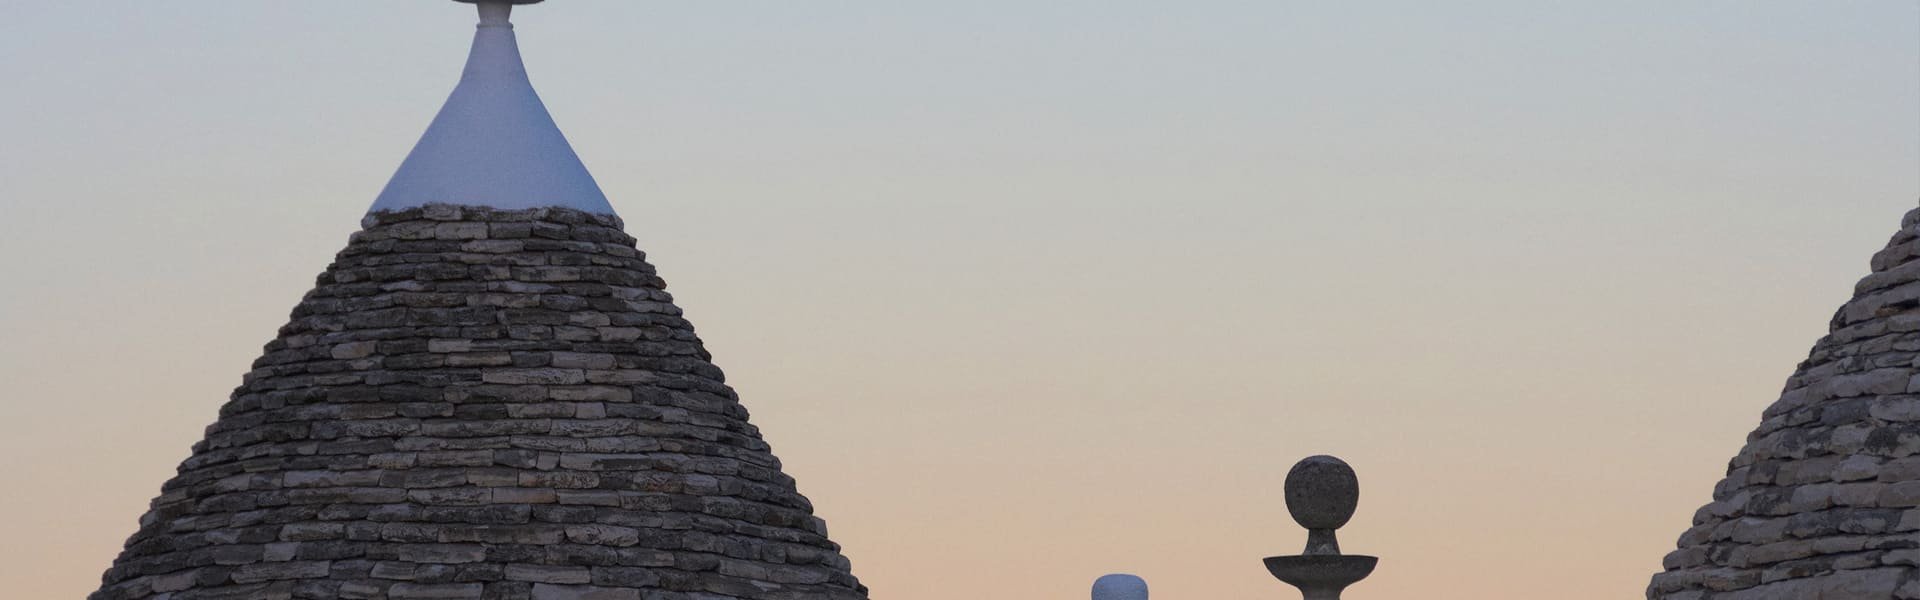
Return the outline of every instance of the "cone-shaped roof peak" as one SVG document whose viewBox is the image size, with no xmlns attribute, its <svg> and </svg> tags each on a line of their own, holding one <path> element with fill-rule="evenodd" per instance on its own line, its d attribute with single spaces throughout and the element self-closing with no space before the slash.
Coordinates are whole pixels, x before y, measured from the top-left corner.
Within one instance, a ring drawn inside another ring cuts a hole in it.
<svg viewBox="0 0 1920 600">
<path fill-rule="evenodd" d="M 615 211 L 555 123 L 529 81 L 509 18 L 513 4 L 529 3 L 524 1 L 477 2 L 480 17 L 471 52 L 458 86 L 372 206 L 372 211 L 399 210 L 433 203 L 510 209 L 562 207 L 609 215 Z"/>
<path fill-rule="evenodd" d="M 1856 284 L 1854 296 L 1833 315 L 1828 335 L 1818 340 L 1728 466 L 1725 477 L 1712 489 L 1712 501 L 1699 509 L 1647 589 L 1648 600 L 1871 598 L 1920 598 L 1920 564 L 1913 549 L 1920 536 L 1920 384 L 1920 247 L 1920 207 L 1909 211 L 1886 246 L 1870 260 L 1872 272 Z"/>
<path fill-rule="evenodd" d="M 514 47 L 507 2 L 484 2 L 472 59 L 457 90 L 368 216 L 305 295 L 148 511 L 90 600 L 186 600 L 300 598 L 622 600 L 867 600 L 870 595 L 757 428 L 697 334 L 534 96 Z"/>
</svg>

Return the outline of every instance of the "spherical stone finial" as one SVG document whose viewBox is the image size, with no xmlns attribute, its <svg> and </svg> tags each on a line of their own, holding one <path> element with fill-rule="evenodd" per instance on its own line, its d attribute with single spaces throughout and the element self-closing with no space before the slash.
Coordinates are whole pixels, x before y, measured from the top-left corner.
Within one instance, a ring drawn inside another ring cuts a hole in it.
<svg viewBox="0 0 1920 600">
<path fill-rule="evenodd" d="M 1352 468 L 1342 460 L 1331 456 L 1319 455 L 1300 460 L 1288 473 L 1285 483 L 1285 500 L 1292 517 L 1300 525 L 1309 530 L 1333 530 L 1344 526 L 1356 512 L 1359 492 L 1357 476 Z"/>
<path fill-rule="evenodd" d="M 1129 574 L 1110 574 L 1098 578 L 1093 585 L 1091 596 L 1092 600 L 1148 600 L 1148 587 L 1143 578 Z"/>
</svg>

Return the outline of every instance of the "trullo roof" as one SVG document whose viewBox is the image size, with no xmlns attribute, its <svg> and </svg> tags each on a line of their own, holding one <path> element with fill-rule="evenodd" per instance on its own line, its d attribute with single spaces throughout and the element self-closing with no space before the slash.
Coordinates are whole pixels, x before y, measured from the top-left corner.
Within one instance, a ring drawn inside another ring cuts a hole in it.
<svg viewBox="0 0 1920 600">
<path fill-rule="evenodd" d="M 1712 502 L 1700 509 L 1646 592 L 1654 600 L 1920 599 L 1920 466 L 1920 336 L 1920 208 L 1908 213 L 1889 244 L 1871 259 L 1871 273 L 1857 284 L 1854 297 L 1833 316 L 1830 333 L 1817 342 L 1729 466 L 1725 478 L 1714 488 Z"/>
<path fill-rule="evenodd" d="M 506 5 L 481 5 L 485 19 L 460 88 L 352 238 L 303 299 L 157 498 L 91 598 L 172 600 L 329 598 L 559 600 L 863 600 L 868 593 L 767 445 L 678 307 L 525 84 L 504 20 Z"/>
</svg>

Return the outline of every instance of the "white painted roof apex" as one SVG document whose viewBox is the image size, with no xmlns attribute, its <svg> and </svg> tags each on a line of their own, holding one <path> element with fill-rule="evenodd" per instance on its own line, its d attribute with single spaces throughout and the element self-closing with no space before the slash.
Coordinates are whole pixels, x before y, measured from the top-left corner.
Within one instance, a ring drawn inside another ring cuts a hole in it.
<svg viewBox="0 0 1920 600">
<path fill-rule="evenodd" d="M 612 216 L 614 212 L 606 197 L 551 118 L 528 79 L 509 18 L 513 4 L 522 2 L 477 2 L 480 20 L 462 77 L 448 100 L 371 207 L 370 212 L 402 209 L 436 203 L 509 209 L 563 207 Z"/>
</svg>

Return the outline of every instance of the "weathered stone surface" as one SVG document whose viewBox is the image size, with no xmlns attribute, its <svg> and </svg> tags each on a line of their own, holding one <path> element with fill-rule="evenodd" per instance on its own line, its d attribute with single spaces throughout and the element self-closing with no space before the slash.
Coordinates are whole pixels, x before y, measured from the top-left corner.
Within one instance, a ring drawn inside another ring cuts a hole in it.
<svg viewBox="0 0 1920 600">
<path fill-rule="evenodd" d="M 1887 248 L 1873 258 L 1872 272 L 1856 286 L 1856 296 L 1835 314 L 1829 334 L 1819 341 L 1789 380 L 1780 398 L 1763 412 L 1762 420 L 1714 490 L 1715 501 L 1703 507 L 1647 589 L 1647 598 L 1661 600 L 1790 600 L 1920 598 L 1920 572 L 1913 553 L 1920 548 L 1920 430 L 1920 303 L 1920 209 L 1909 212 Z"/>
<path fill-rule="evenodd" d="M 615 218 L 559 209 L 513 211 L 431 206 L 371 215 L 301 303 L 155 501 L 92 599 L 325 598 L 460 599 L 863 599 L 868 596 L 759 433 L 658 278 Z M 1882 479 L 1905 468 L 1886 462 L 1870 475 Z M 1875 489 L 1872 498 L 1900 501 L 1906 496 Z M 1882 530 L 1903 521 L 1883 514 Z"/>
</svg>

